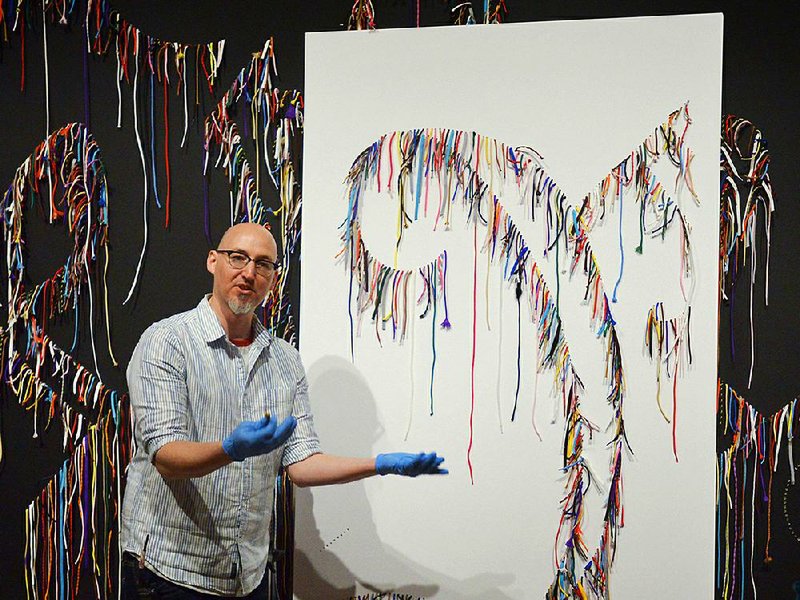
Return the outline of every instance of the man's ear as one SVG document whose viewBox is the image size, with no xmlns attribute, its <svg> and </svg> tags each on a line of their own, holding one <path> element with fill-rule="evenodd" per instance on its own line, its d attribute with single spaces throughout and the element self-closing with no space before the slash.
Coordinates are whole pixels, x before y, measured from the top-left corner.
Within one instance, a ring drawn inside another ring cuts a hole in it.
<svg viewBox="0 0 800 600">
<path fill-rule="evenodd" d="M 213 275 L 215 274 L 215 269 L 217 258 L 217 254 L 214 250 L 210 250 L 207 257 L 207 264 L 206 262 L 208 272 Z"/>
</svg>

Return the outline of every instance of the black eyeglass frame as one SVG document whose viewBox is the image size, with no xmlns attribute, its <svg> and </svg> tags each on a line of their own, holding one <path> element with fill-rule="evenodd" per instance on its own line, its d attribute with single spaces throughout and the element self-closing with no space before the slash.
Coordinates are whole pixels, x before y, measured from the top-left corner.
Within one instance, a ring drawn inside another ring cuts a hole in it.
<svg viewBox="0 0 800 600">
<path fill-rule="evenodd" d="M 266 276 L 271 275 L 279 271 L 281 266 L 278 262 L 267 259 L 254 259 L 244 252 L 240 250 L 224 249 L 214 249 L 214 252 L 225 254 L 230 267 L 236 270 L 244 270 L 251 262 L 255 262 L 256 272 L 261 275 Z M 235 267 L 232 262 L 232 255 L 236 254 L 247 260 L 241 267 Z M 272 270 L 269 269 L 266 265 L 270 266 Z M 258 268 L 261 264 L 262 269 Z"/>
</svg>

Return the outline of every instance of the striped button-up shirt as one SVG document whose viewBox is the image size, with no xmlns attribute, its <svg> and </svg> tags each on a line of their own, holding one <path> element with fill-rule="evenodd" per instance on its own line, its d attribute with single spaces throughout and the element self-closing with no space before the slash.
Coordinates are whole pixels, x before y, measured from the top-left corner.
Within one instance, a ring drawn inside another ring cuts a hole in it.
<svg viewBox="0 0 800 600">
<path fill-rule="evenodd" d="M 247 595 L 261 582 L 268 561 L 269 525 L 273 502 L 275 477 L 280 464 L 289 465 L 320 451 L 309 408 L 306 377 L 297 351 L 285 341 L 273 337 L 255 320 L 253 341 L 246 358 L 229 340 L 205 297 L 196 308 L 158 322 L 146 330 L 133 353 L 127 372 L 133 414 L 136 451 L 128 470 L 122 513 L 121 548 L 142 557 L 148 568 L 173 582 L 208 592 L 227 595 Z M 292 414 L 297 418 L 297 428 L 284 446 L 268 454 L 232 463 L 203 477 L 181 480 L 165 480 L 151 463 L 158 449 L 175 440 L 216 441 L 225 438 L 242 420 L 257 420 L 267 412 L 280 421 Z"/>
</svg>

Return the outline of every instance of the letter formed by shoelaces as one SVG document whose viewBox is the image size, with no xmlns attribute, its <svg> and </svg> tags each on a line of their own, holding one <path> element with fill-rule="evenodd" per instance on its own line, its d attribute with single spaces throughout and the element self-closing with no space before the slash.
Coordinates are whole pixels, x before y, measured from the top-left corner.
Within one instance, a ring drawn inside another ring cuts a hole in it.
<svg viewBox="0 0 800 600">
<path fill-rule="evenodd" d="M 715 588 L 718 597 L 731 598 L 757 595 L 756 574 L 770 566 L 774 559 L 771 549 L 774 509 L 774 477 L 789 467 L 783 495 L 783 516 L 791 536 L 799 542 L 796 526 L 797 507 L 787 503 L 790 489 L 796 489 L 796 474 L 798 467 L 793 438 L 800 425 L 800 412 L 797 399 L 790 401 L 771 415 L 764 415 L 726 382 L 720 379 L 718 383 L 718 438 L 722 440 L 717 458 L 717 544 Z M 769 171 L 770 153 L 763 132 L 748 119 L 726 114 L 722 119 L 720 159 L 720 280 L 719 299 L 720 319 L 729 318 L 731 359 L 736 362 L 734 327 L 736 290 L 741 277 L 749 264 L 749 324 L 750 346 L 748 389 L 752 383 L 755 363 L 754 288 L 760 270 L 764 278 L 764 302 L 768 305 L 770 247 L 772 218 L 775 207 Z M 761 248 L 765 249 L 763 269 L 759 269 Z M 781 458 L 782 448 L 786 448 L 786 460 Z"/>
<path fill-rule="evenodd" d="M 422 217 L 432 220 L 434 232 L 452 227 L 461 219 L 471 231 L 472 253 L 469 432 L 466 458 L 471 480 L 475 480 L 471 458 L 474 429 L 479 290 L 478 255 L 486 254 L 487 264 L 501 267 L 503 281 L 511 284 L 517 306 L 517 384 L 511 418 L 516 416 L 519 401 L 521 304 L 529 305 L 536 334 L 536 373 L 551 371 L 555 395 L 562 398 L 565 427 L 562 471 L 566 482 L 554 550 L 555 575 L 548 598 L 606 597 L 618 532 L 624 524 L 622 496 L 622 467 L 627 441 L 624 416 L 625 387 L 622 356 L 610 297 L 606 290 L 618 288 L 624 262 L 611 286 L 604 279 L 589 236 L 594 226 L 603 222 L 607 204 L 621 213 L 624 192 L 633 190 L 640 213 L 641 234 L 636 251 L 642 252 L 644 236 L 659 237 L 675 223 L 687 224 L 651 167 L 661 156 L 668 156 L 675 171 L 676 188 L 685 187 L 696 202 L 690 167 L 692 154 L 684 140 L 689 123 L 688 104 L 675 111 L 575 206 L 545 170 L 542 157 L 530 147 L 513 147 L 474 132 L 440 129 L 399 130 L 382 136 L 356 156 L 345 180 L 346 215 L 341 227 L 341 249 L 336 258 L 346 264 L 350 282 L 347 300 L 351 356 L 355 361 L 355 340 L 364 313 L 373 321 L 377 340 L 390 324 L 391 339 L 402 343 L 417 319 L 431 318 L 432 359 L 429 390 L 430 413 L 434 414 L 434 380 L 436 373 L 436 331 L 450 329 L 447 282 L 448 254 L 445 248 L 429 263 L 410 269 L 398 269 L 398 254 L 406 229 Z M 571 277 L 580 274 L 586 279 L 582 301 L 589 309 L 591 327 L 605 350 L 607 400 L 611 413 L 609 449 L 609 484 L 600 539 L 592 554 L 583 536 L 584 496 L 593 482 L 599 484 L 583 452 L 585 441 L 599 429 L 584 416 L 581 405 L 585 392 L 560 318 L 559 260 Z M 376 257 L 365 242 L 362 227 L 363 202 L 372 188 L 392 199 L 396 216 L 395 258 Z M 543 249 L 532 248 L 497 195 L 507 181 L 515 182 L 515 201 L 525 204 L 528 217 L 542 222 L 546 237 Z M 692 288 L 688 237 L 682 246 L 680 285 Z M 548 282 L 540 269 L 543 260 L 556 262 L 556 282 Z"/>
<path fill-rule="evenodd" d="M 4 397 L 13 397 L 32 415 L 33 437 L 37 437 L 57 419 L 63 426 L 63 450 L 70 455 L 25 511 L 26 544 L 24 577 L 29 593 L 45 595 L 54 588 L 58 597 L 77 596 L 83 573 L 88 572 L 97 597 L 111 592 L 111 573 L 117 570 L 112 563 L 122 487 L 122 473 L 131 456 L 128 399 L 104 384 L 98 369 L 95 324 L 103 316 L 109 356 L 116 366 L 111 344 L 106 276 L 108 267 L 108 185 L 100 148 L 84 125 L 71 123 L 51 133 L 18 168 L 3 196 L 2 223 L 6 257 L 7 321 L 2 333 L 2 374 Z M 38 248 L 28 242 L 25 223 L 35 211 L 51 224 L 63 224 L 74 244 L 63 264 L 48 278 L 28 288 L 27 255 Z M 89 368 L 74 359 L 80 338 L 79 323 L 81 314 L 88 314 L 93 365 Z M 49 324 L 71 318 L 75 325 L 70 348 L 64 350 L 49 336 Z"/>
<path fill-rule="evenodd" d="M 733 319 L 736 287 L 741 273 L 749 262 L 750 267 L 749 282 L 750 362 L 748 389 L 752 382 L 755 359 L 755 332 L 753 318 L 753 296 L 759 266 L 758 253 L 759 211 L 762 217 L 766 251 L 764 270 L 765 289 L 764 296 L 765 305 L 769 304 L 769 266 L 772 214 L 775 209 L 769 170 L 770 154 L 762 132 L 749 120 L 732 115 L 724 115 L 722 122 L 720 161 L 720 307 L 729 304 L 731 358 L 735 362 L 736 358 Z"/>
</svg>

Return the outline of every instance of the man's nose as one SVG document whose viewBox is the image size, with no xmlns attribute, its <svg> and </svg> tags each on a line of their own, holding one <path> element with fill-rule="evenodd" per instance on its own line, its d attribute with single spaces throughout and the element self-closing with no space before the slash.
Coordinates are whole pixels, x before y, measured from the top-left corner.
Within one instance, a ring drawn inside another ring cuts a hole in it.
<svg viewBox="0 0 800 600">
<path fill-rule="evenodd" d="M 242 274 L 251 279 L 255 279 L 256 275 L 256 266 L 255 261 L 250 260 L 242 270 Z"/>
</svg>

